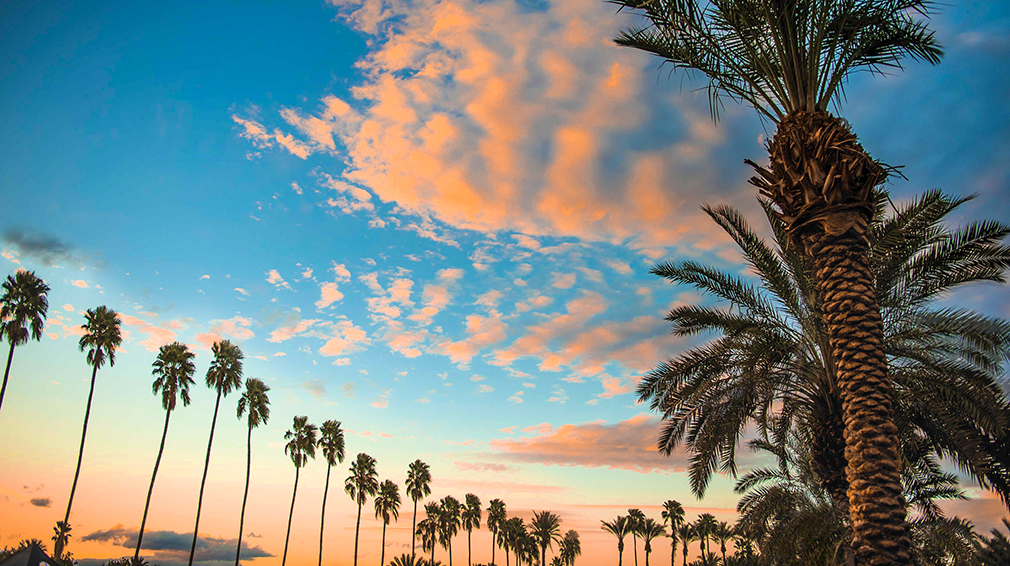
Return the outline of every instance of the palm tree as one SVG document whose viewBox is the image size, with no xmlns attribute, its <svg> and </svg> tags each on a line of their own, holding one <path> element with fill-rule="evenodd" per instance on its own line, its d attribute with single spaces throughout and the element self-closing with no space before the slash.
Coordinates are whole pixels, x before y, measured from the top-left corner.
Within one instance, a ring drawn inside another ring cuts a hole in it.
<svg viewBox="0 0 1010 566">
<path fill-rule="evenodd" d="M 720 543 L 720 551 L 723 565 L 725 566 L 726 562 L 726 543 L 732 539 L 734 535 L 734 531 L 726 521 L 720 521 L 715 526 L 712 533 L 713 538 Z"/>
<path fill-rule="evenodd" d="M 523 520 L 517 517 L 511 517 L 506 520 L 502 530 L 504 537 L 504 542 L 503 546 L 506 551 L 506 557 L 507 559 L 506 566 L 508 566 L 508 552 L 511 551 L 516 556 L 516 566 L 521 566 L 520 561 L 520 556 L 523 549 L 524 541 L 526 534 L 525 526 Z"/>
<path fill-rule="evenodd" d="M 431 493 L 430 486 L 431 480 L 430 467 L 419 459 L 417 459 L 409 465 L 407 478 L 405 486 L 405 491 L 414 503 L 414 509 L 412 523 L 412 550 L 411 555 L 415 556 L 415 551 L 414 547 L 417 530 L 416 529 L 416 523 L 417 502 Z"/>
<path fill-rule="evenodd" d="M 560 518 L 557 514 L 547 511 L 542 511 L 538 512 L 534 511 L 534 516 L 530 526 L 530 533 L 540 550 L 540 565 L 546 565 L 546 549 L 554 542 L 560 542 Z"/>
<path fill-rule="evenodd" d="M 649 566 L 649 556 L 652 550 L 651 541 L 660 536 L 664 536 L 666 533 L 664 526 L 651 518 L 646 518 L 640 525 L 639 533 L 642 537 L 644 542 L 645 562 L 645 566 Z"/>
<path fill-rule="evenodd" d="M 247 472 L 240 518 L 240 525 L 237 545 L 235 566 L 239 566 L 244 523 L 244 517 L 248 494 L 251 470 L 251 438 L 252 430 L 262 424 L 267 424 L 270 415 L 269 400 L 267 393 L 270 389 L 263 381 L 255 378 L 250 378 L 245 381 L 246 390 L 239 399 L 237 409 L 237 418 L 241 419 L 244 413 L 248 410 L 247 424 L 248 428 L 247 443 Z"/>
<path fill-rule="evenodd" d="M 166 412 L 165 425 L 148 492 L 133 561 L 138 562 L 153 488 L 164 449 L 171 413 L 176 408 L 177 398 L 181 397 L 184 407 L 190 404 L 189 388 L 194 382 L 192 377 L 195 372 L 194 355 L 185 344 L 176 342 L 161 347 L 153 366 L 152 374 L 157 377 L 152 385 L 153 392 L 156 396 L 160 390 L 162 394 L 162 405 Z"/>
<path fill-rule="evenodd" d="M 0 340 L 6 338 L 10 346 L 2 387 L 0 387 L 0 409 L 3 402 L 15 347 L 27 343 L 28 339 L 41 340 L 48 309 L 47 295 L 50 289 L 41 278 L 37 277 L 34 272 L 20 270 L 13 275 L 9 275 L 2 285 L 4 292 L 0 299 Z"/>
<path fill-rule="evenodd" d="M 621 566 L 623 562 L 624 538 L 630 531 L 628 517 L 624 516 L 619 516 L 611 522 L 601 521 L 603 530 L 615 536 L 618 540 L 619 562 L 618 566 Z"/>
<path fill-rule="evenodd" d="M 635 566 L 638 566 L 637 555 L 637 537 L 640 533 L 641 527 L 645 520 L 644 514 L 640 509 L 634 508 L 629 510 L 628 521 L 629 527 L 629 531 L 633 538 L 633 546 Z"/>
<path fill-rule="evenodd" d="M 559 554 L 562 560 L 563 566 L 573 566 L 577 556 L 581 555 L 581 547 L 578 532 L 574 530 L 568 530 L 565 534 L 561 541 L 560 545 Z"/>
<path fill-rule="evenodd" d="M 206 375 L 205 381 L 207 386 L 216 390 L 217 394 L 206 455 L 205 462 L 198 499 L 198 505 L 192 543 L 189 558 L 189 566 L 192 566 L 194 560 L 202 505 L 202 499 L 210 460 L 217 417 L 221 398 L 228 395 L 232 390 L 240 387 L 242 383 L 242 361 L 244 357 L 239 347 L 226 340 L 213 343 L 212 348 L 213 359 Z"/>
<path fill-rule="evenodd" d="M 286 558 L 288 547 L 300 469 L 305 466 L 310 458 L 314 459 L 317 442 L 317 427 L 307 422 L 307 416 L 296 416 L 293 420 L 293 428 L 285 432 L 284 439 L 289 441 L 285 446 L 285 453 L 289 455 L 296 469 L 296 473 L 285 541 L 284 553 L 282 559 L 282 566 L 286 563 Z"/>
<path fill-rule="evenodd" d="M 358 504 L 358 511 L 355 535 L 354 566 L 357 566 L 358 543 L 360 528 L 361 508 L 367 501 L 367 497 L 376 495 L 379 488 L 375 459 L 364 453 L 359 453 L 350 468 L 350 474 L 345 480 L 345 492 Z"/>
<path fill-rule="evenodd" d="M 341 421 L 326 420 L 320 428 L 320 437 L 317 445 L 322 451 L 327 463 L 327 471 L 322 504 L 319 551 L 319 566 L 322 564 L 322 558 L 324 534 L 325 514 L 331 468 L 338 463 L 342 463 L 345 457 L 344 432 L 341 428 Z"/>
<path fill-rule="evenodd" d="M 384 564 L 385 538 L 386 528 L 391 520 L 398 520 L 398 512 L 401 501 L 399 493 L 398 486 L 393 482 L 389 480 L 385 480 L 379 487 L 378 492 L 374 500 L 375 510 L 375 516 L 377 519 L 381 517 L 383 522 L 382 547 L 380 558 L 380 565 Z"/>
<path fill-rule="evenodd" d="M 439 517 L 440 509 L 438 501 L 425 504 L 425 511 L 426 517 L 421 522 L 417 524 L 416 536 L 420 536 L 422 540 L 422 550 L 431 552 L 430 564 L 434 564 L 434 553 L 438 538 L 439 526 Z"/>
<path fill-rule="evenodd" d="M 496 542 L 498 538 L 498 533 L 506 519 L 506 505 L 501 499 L 492 499 L 489 503 L 486 525 L 488 529 L 492 534 L 492 559 L 491 564 L 494 565 L 495 563 L 494 557 L 495 553 Z"/>
<path fill-rule="evenodd" d="M 480 499 L 474 494 L 470 493 L 465 496 L 465 503 L 461 513 L 462 528 L 467 531 L 468 553 L 468 565 L 472 566 L 471 543 L 471 533 L 474 528 L 480 529 L 480 525 L 482 512 Z"/>
<path fill-rule="evenodd" d="M 667 500 L 663 505 L 663 510 L 661 514 L 665 524 L 669 526 L 670 530 L 669 536 L 671 540 L 671 566 L 675 566 L 675 559 L 677 544 L 677 530 L 680 525 L 684 523 L 685 517 L 685 513 L 681 504 L 675 500 Z"/>
<path fill-rule="evenodd" d="M 97 371 L 107 360 L 111 368 L 115 363 L 115 353 L 122 342 L 120 327 L 121 321 L 117 313 L 103 305 L 93 309 L 89 309 L 85 315 L 84 333 L 79 340 L 79 351 L 87 351 L 86 361 L 93 369 L 82 433 L 82 437 L 76 469 L 66 513 L 61 525 L 67 534 L 70 530 L 70 514 L 81 467 L 95 385 Z M 61 559 L 66 541 L 66 537 L 58 536 L 54 546 L 54 558 Z"/>
<path fill-rule="evenodd" d="M 503 550 L 506 560 L 506 566 L 509 566 L 511 546 L 511 519 L 503 517 L 500 523 L 496 536 L 496 542 Z"/>
<path fill-rule="evenodd" d="M 995 528 L 991 530 L 992 537 L 988 537 L 984 535 L 979 536 L 979 540 L 977 544 L 977 558 L 981 566 L 995 566 L 1004 565 L 1010 563 L 1010 537 Z M 1010 532 L 1010 521 L 1003 517 L 1002 522 L 1007 531 Z"/>
<path fill-rule="evenodd" d="M 690 523 L 685 522 L 678 526 L 677 530 L 677 534 L 682 546 L 683 566 L 687 566 L 687 560 L 689 552 L 689 545 L 694 541 L 699 540 L 694 526 Z"/>
<path fill-rule="evenodd" d="M 709 537 L 711 537 L 715 528 L 716 523 L 714 515 L 707 513 L 703 513 L 697 518 L 694 526 L 697 536 L 701 543 L 701 549 L 703 558 L 710 561 L 711 555 L 709 541 Z"/>
<path fill-rule="evenodd" d="M 452 539 L 458 532 L 460 525 L 461 506 L 459 501 L 451 496 L 445 496 L 440 503 L 440 511 L 438 515 L 439 523 L 439 542 L 442 547 L 448 551 L 449 566 L 452 566 L 452 550 L 451 543 Z"/>
</svg>

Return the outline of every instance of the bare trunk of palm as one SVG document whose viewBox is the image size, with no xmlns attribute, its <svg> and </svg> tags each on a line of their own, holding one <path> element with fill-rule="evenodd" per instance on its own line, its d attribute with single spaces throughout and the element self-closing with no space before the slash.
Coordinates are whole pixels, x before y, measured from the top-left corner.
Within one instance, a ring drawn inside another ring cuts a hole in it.
<svg viewBox="0 0 1010 566">
<path fill-rule="evenodd" d="M 191 549 L 189 557 L 188 565 L 193 566 L 198 535 L 198 530 L 202 506 L 202 501 L 212 448 L 214 434 L 221 396 L 221 390 L 218 389 L 207 451 L 205 461 L 205 466 L 202 477 L 198 500 L 198 506 Z"/>
<path fill-rule="evenodd" d="M 637 553 L 637 537 L 633 532 L 633 544 L 634 560 L 635 566 L 638 566 Z"/>
<path fill-rule="evenodd" d="M 677 541 L 675 538 L 671 538 L 671 566 L 675 566 L 675 558 L 677 545 Z M 671 528 L 675 533 L 676 528 L 672 522 L 671 524 Z"/>
<path fill-rule="evenodd" d="M 3 381 L 2 386 L 0 389 L 0 408 L 2 408 L 3 400 L 6 389 L 9 374 L 11 366 L 13 353 L 16 345 L 12 342 L 10 348 Z"/>
<path fill-rule="evenodd" d="M 452 566 L 452 555 L 451 536 L 448 542 L 448 550 L 449 566 Z"/>
<path fill-rule="evenodd" d="M 416 537 L 416 521 L 417 501 L 418 500 L 414 499 L 414 506 L 412 524 L 412 535 L 411 539 L 412 543 L 412 553 L 411 551 L 412 563 L 415 557 Z"/>
<path fill-rule="evenodd" d="M 251 464 L 251 435 L 253 427 L 251 425 L 248 427 L 247 444 L 247 473 L 241 510 L 240 517 L 240 523 L 238 540 L 237 545 L 235 566 L 239 566 L 244 524 L 244 516 L 247 500 L 250 480 Z"/>
<path fill-rule="evenodd" d="M 645 566 L 649 566 L 649 556 L 650 552 L 651 551 L 647 550 L 645 552 Z"/>
<path fill-rule="evenodd" d="M 65 518 L 63 522 L 66 527 L 69 527 L 69 519 L 80 473 L 87 432 L 88 424 L 95 386 L 97 370 L 97 364 L 93 370 L 82 432 L 82 436 L 76 469 L 66 513 Z M 65 543 L 65 539 L 61 537 L 56 543 L 54 547 L 54 558 L 61 559 Z"/>
<path fill-rule="evenodd" d="M 619 562 L 618 566 L 622 566 L 623 562 L 623 547 L 622 549 L 619 545 Z"/>
<path fill-rule="evenodd" d="M 319 566 L 322 564 L 322 559 L 324 535 L 325 513 L 328 490 L 328 487 L 330 476 L 331 467 L 328 463 L 323 499 L 322 504 L 320 533 L 319 550 L 319 558 L 318 562 Z"/>
<path fill-rule="evenodd" d="M 683 566 L 687 566 L 687 562 L 689 551 L 688 544 L 685 540 L 683 550 Z"/>
<path fill-rule="evenodd" d="M 170 418 L 171 410 L 167 410 L 165 424 L 158 454 L 156 460 L 153 473 L 145 503 L 145 507 L 138 535 L 137 547 L 135 551 L 134 562 L 139 562 L 139 553 L 141 549 L 150 502 L 157 474 L 165 445 Z"/>
<path fill-rule="evenodd" d="M 357 566 L 358 546 L 358 540 L 360 529 L 360 521 L 362 504 L 360 502 L 358 505 L 358 511 L 356 525 L 355 536 L 354 559 L 354 566 Z"/>
<path fill-rule="evenodd" d="M 492 534 L 492 558 L 491 565 L 494 566 L 495 562 L 494 555 L 495 557 L 495 546 L 496 546 L 495 542 L 497 534 L 497 530 L 491 530 Z"/>
<path fill-rule="evenodd" d="M 389 523 L 383 522 L 382 543 L 382 547 L 380 555 L 380 566 L 384 566 L 384 562 L 385 540 L 386 528 Z"/>
<path fill-rule="evenodd" d="M 543 548 L 542 546 L 541 561 L 541 566 L 546 566 L 546 546 L 544 546 Z"/>
<path fill-rule="evenodd" d="M 468 562 L 469 566 L 472 566 L 472 562 L 471 541 L 471 532 L 472 531 L 468 530 Z"/>
<path fill-rule="evenodd" d="M 289 519 L 286 533 L 284 551 L 282 559 L 282 566 L 286 565 L 286 558 L 288 549 L 293 512 L 294 508 L 300 469 L 296 464 L 296 475 L 293 490 L 292 501 L 289 512 Z M 356 554 L 355 556 L 355 562 L 356 560 Z"/>
</svg>

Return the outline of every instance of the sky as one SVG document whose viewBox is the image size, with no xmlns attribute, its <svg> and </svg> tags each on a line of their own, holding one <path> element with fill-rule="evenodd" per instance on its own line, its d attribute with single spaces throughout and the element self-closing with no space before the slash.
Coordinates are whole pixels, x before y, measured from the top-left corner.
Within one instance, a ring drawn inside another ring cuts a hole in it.
<svg viewBox="0 0 1010 566">
<path fill-rule="evenodd" d="M 674 305 L 712 303 L 691 288 L 671 286 L 647 272 L 657 261 L 692 259 L 744 274 L 732 242 L 699 210 L 702 203 L 732 205 L 765 230 L 744 159 L 765 160 L 763 142 L 772 131 L 751 109 L 728 103 L 713 123 L 700 77 L 671 73 L 643 53 L 614 46 L 611 38 L 632 19 L 599 0 L 332 0 L 325 2 L 5 2 L 0 5 L 0 232 L 3 269 L 32 269 L 52 287 L 45 338 L 16 349 L 0 421 L 0 546 L 33 536 L 48 541 L 69 497 L 91 372 L 76 345 L 85 310 L 104 304 L 122 314 L 124 343 L 114 366 L 99 371 L 68 549 L 86 566 L 131 553 L 164 421 L 159 398 L 151 394 L 151 366 L 159 346 L 181 340 L 197 353 L 193 403 L 174 412 L 146 526 L 145 553 L 164 566 L 186 563 L 214 398 L 203 382 L 213 341 L 229 338 L 245 352 L 245 376 L 261 378 L 270 386 L 271 420 L 253 432 L 251 484 L 244 537 L 248 565 L 280 565 L 294 476 L 282 439 L 294 416 L 343 422 L 349 460 L 362 451 L 375 457 L 380 478 L 403 482 L 409 462 L 419 458 L 431 465 L 433 496 L 500 498 L 520 517 L 545 508 L 561 514 L 563 528 L 581 532 L 584 566 L 611 564 L 617 549 L 598 524 L 636 506 L 658 520 L 663 500 L 680 500 L 691 518 L 705 511 L 732 522 L 736 500 L 731 476 L 716 477 L 703 501 L 689 492 L 683 452 L 664 457 L 654 450 L 659 421 L 633 394 L 641 375 L 695 342 L 672 337 L 663 316 Z M 895 76 L 853 76 L 840 109 L 870 154 L 904 173 L 888 185 L 896 203 L 936 186 L 956 195 L 978 194 L 952 221 L 1010 218 L 1010 5 L 986 2 L 945 4 L 931 23 L 947 55 L 937 68 L 911 62 Z M 245 423 L 234 418 L 237 393 L 222 399 L 200 525 L 200 566 L 222 566 L 233 556 L 245 469 Z M 326 465 L 317 457 L 300 472 L 288 561 L 315 564 Z M 331 470 L 324 562 L 351 564 L 356 508 L 342 490 L 350 460 Z M 964 289 L 948 302 L 1010 317 L 1007 288 L 989 284 Z M 1006 511 L 991 494 L 970 487 L 973 500 L 947 506 L 988 532 Z M 362 513 L 360 560 L 378 562 L 382 530 L 369 501 Z M 387 533 L 386 559 L 409 549 L 411 508 L 406 502 Z M 484 529 L 473 533 L 473 562 L 490 562 L 491 538 Z M 659 542 L 652 563 L 669 565 L 668 543 Z M 762 456 L 740 451 L 742 469 L 763 464 Z M 466 558 L 465 536 L 454 542 L 454 560 Z"/>
</svg>

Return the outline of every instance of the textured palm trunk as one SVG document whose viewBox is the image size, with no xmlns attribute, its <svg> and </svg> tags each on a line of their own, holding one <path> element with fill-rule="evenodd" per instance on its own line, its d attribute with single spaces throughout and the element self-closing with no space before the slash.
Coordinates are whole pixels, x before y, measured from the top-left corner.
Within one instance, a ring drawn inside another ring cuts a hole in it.
<svg viewBox="0 0 1010 566">
<path fill-rule="evenodd" d="M 811 465 L 838 511 L 845 517 L 849 515 L 848 486 L 846 475 L 844 424 L 840 407 L 834 403 L 829 407 L 827 401 L 818 401 L 822 404 L 816 408 L 810 423 L 813 436 L 811 443 Z"/>
<path fill-rule="evenodd" d="M 239 566 L 244 524 L 244 517 L 247 501 L 250 480 L 251 466 L 251 436 L 253 427 L 251 425 L 248 427 L 247 444 L 247 473 L 241 510 L 240 517 L 240 523 L 236 554 L 235 566 Z"/>
<path fill-rule="evenodd" d="M 320 533 L 318 566 L 321 566 L 322 562 L 322 558 L 324 537 L 325 511 L 328 491 L 328 487 L 330 476 L 331 466 L 328 464 L 322 504 Z"/>
<path fill-rule="evenodd" d="M 355 536 L 354 559 L 354 566 L 357 566 L 358 548 L 358 540 L 360 529 L 360 523 L 362 503 L 358 503 L 358 509 L 356 525 Z"/>
<path fill-rule="evenodd" d="M 97 364 L 93 370 L 83 426 L 82 432 L 82 436 L 77 464 L 67 509 L 63 523 L 67 527 L 69 527 L 69 519 L 80 473 L 88 426 L 96 379 L 97 369 Z M 63 553 L 65 541 L 65 537 L 59 537 L 54 546 L 55 559 L 61 559 Z"/>
<path fill-rule="evenodd" d="M 2 408 L 3 400 L 5 393 L 7 384 L 12 361 L 13 353 L 15 348 L 15 344 L 12 341 L 10 347 L 3 380 L 2 387 L 0 387 L 0 408 Z"/>
<path fill-rule="evenodd" d="M 296 474 L 293 491 L 292 500 L 289 512 L 289 519 L 286 532 L 284 551 L 282 559 L 282 566 L 286 565 L 286 558 L 288 549 L 291 525 L 293 517 L 293 511 L 294 509 L 300 468 L 296 465 Z M 357 545 L 357 541 L 356 539 L 355 552 L 355 563 L 356 565 Z M 359 522 L 360 520 L 360 506 L 359 508 Z"/>
<path fill-rule="evenodd" d="M 198 538 L 198 531 L 202 506 L 202 499 L 204 492 L 206 479 L 209 467 L 214 434 L 219 407 L 222 394 L 220 389 L 218 389 L 213 416 L 205 462 L 198 499 L 198 506 L 188 565 L 193 566 L 195 554 L 195 550 Z"/>
<path fill-rule="evenodd" d="M 149 507 L 157 474 L 165 445 L 170 418 L 171 410 L 167 410 L 165 424 L 158 454 L 156 460 L 148 492 L 145 503 L 145 507 L 138 535 L 137 547 L 135 551 L 134 562 L 139 562 L 139 554 L 141 549 Z"/>
</svg>

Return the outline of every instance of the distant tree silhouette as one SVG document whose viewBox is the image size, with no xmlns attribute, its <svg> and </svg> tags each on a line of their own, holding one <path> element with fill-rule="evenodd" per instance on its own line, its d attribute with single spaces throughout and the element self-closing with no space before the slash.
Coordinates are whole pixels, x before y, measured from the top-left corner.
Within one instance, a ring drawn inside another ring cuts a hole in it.
<svg viewBox="0 0 1010 566">
<path fill-rule="evenodd" d="M 2 285 L 4 292 L 0 299 L 0 340 L 6 339 L 10 346 L 3 382 L 0 388 L 0 409 L 2 407 L 15 347 L 26 343 L 30 338 L 37 341 L 41 339 L 48 310 L 48 302 L 47 295 L 50 289 L 34 272 L 19 270 L 13 275 L 9 275 Z"/>
<path fill-rule="evenodd" d="M 452 566 L 452 548 L 451 543 L 452 539 L 458 532 L 460 525 L 460 519 L 461 507 L 459 501 L 451 496 L 445 496 L 440 502 L 438 518 L 439 524 L 439 542 L 442 547 L 448 550 L 449 566 Z"/>
<path fill-rule="evenodd" d="M 248 494 L 251 471 L 251 440 L 252 430 L 260 425 L 268 423 L 270 412 L 267 393 L 270 389 L 262 380 L 251 378 L 245 381 L 246 389 L 239 399 L 237 409 L 237 418 L 241 419 L 248 410 L 247 424 L 248 428 L 247 441 L 247 471 L 240 517 L 240 525 L 236 553 L 235 566 L 239 566 L 244 524 L 244 517 Z"/>
<path fill-rule="evenodd" d="M 295 503 L 300 468 L 304 467 L 310 458 L 314 459 L 315 455 L 317 427 L 307 422 L 307 416 L 296 416 L 293 420 L 293 427 L 285 433 L 284 438 L 289 441 L 285 446 L 285 451 L 291 459 L 296 469 L 296 473 L 286 534 L 284 552 L 282 560 L 282 566 L 286 565 L 286 559 L 289 542 L 291 525 Z"/>
<path fill-rule="evenodd" d="M 354 566 L 357 566 L 358 547 L 360 528 L 361 509 L 369 496 L 373 496 L 377 493 L 379 486 L 377 475 L 375 459 L 366 453 L 359 453 L 350 468 L 350 474 L 345 481 L 345 492 L 358 504 L 358 510 L 355 534 Z"/>
<path fill-rule="evenodd" d="M 678 539 L 677 536 L 677 530 L 682 523 L 683 525 L 685 518 L 685 513 L 681 504 L 675 500 L 667 500 L 663 505 L 663 511 L 660 513 L 664 521 L 670 528 L 669 536 L 671 540 L 671 566 L 675 566 L 675 559 Z"/>
<path fill-rule="evenodd" d="M 554 542 L 560 542 L 560 518 L 557 514 L 547 511 L 542 511 L 538 512 L 534 511 L 534 516 L 530 526 L 530 533 L 540 550 L 540 565 L 546 565 L 546 550 Z"/>
<path fill-rule="evenodd" d="M 649 557 L 652 550 L 651 541 L 658 537 L 665 535 L 667 533 L 662 525 L 651 518 L 647 518 L 640 524 L 639 533 L 644 542 L 645 562 L 645 566 L 649 566 Z"/>
<path fill-rule="evenodd" d="M 609 522 L 605 521 L 601 521 L 601 528 L 605 531 L 615 536 L 618 540 L 619 562 L 618 566 L 623 564 L 624 537 L 630 532 L 629 526 L 628 517 L 624 516 L 619 516 L 614 520 Z"/>
<path fill-rule="evenodd" d="M 324 535 L 325 515 L 329 481 L 331 468 L 338 463 L 343 463 L 345 456 L 344 432 L 341 428 L 341 421 L 328 420 L 324 422 L 320 429 L 320 437 L 317 445 L 322 451 L 327 463 L 327 468 L 325 485 L 322 504 L 319 549 L 319 566 L 322 566 L 322 559 Z"/>
<path fill-rule="evenodd" d="M 637 555 L 637 537 L 639 536 L 641 527 L 645 520 L 644 514 L 640 509 L 635 508 L 629 509 L 628 520 L 628 529 L 633 538 L 633 544 L 634 560 L 635 566 L 638 566 Z"/>
<path fill-rule="evenodd" d="M 467 531 L 468 553 L 468 565 L 472 566 L 471 541 L 471 533 L 474 528 L 480 529 L 481 513 L 481 502 L 477 495 L 470 493 L 465 496 L 465 502 L 461 514 L 462 528 Z"/>
<path fill-rule="evenodd" d="M 498 546 L 498 534 L 506 518 L 506 505 L 501 499 L 492 499 L 489 503 L 486 526 L 492 533 L 492 559 L 491 564 L 495 565 L 495 547 Z"/>
<path fill-rule="evenodd" d="M 418 501 L 431 493 L 430 486 L 431 480 L 430 467 L 419 459 L 417 459 L 409 465 L 407 478 L 405 486 L 405 491 L 414 503 L 414 508 L 412 524 L 412 547 L 411 556 L 415 558 L 415 541 L 417 533 L 417 523 L 416 518 Z"/>
<path fill-rule="evenodd" d="M 391 520 L 398 520 L 398 513 L 401 500 L 398 487 L 395 483 L 390 480 L 385 480 L 379 487 L 377 494 L 374 500 L 375 512 L 375 516 L 377 519 L 381 518 L 383 523 L 382 542 L 382 547 L 380 557 L 380 564 L 384 563 L 385 540 L 386 528 Z"/>
</svg>

